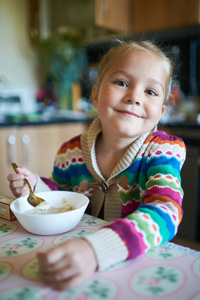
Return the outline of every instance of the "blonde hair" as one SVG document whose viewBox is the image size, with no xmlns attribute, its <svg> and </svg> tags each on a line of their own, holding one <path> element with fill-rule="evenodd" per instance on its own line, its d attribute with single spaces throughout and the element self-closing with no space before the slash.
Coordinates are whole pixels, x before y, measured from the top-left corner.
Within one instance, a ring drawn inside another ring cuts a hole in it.
<svg viewBox="0 0 200 300">
<path fill-rule="evenodd" d="M 165 98 L 165 102 L 167 101 L 169 97 L 171 92 L 172 80 L 172 75 L 173 69 L 171 61 L 163 51 L 151 41 L 126 41 L 117 40 L 118 43 L 115 47 L 111 47 L 100 62 L 98 70 L 98 74 L 96 84 L 99 86 L 105 73 L 106 73 L 116 60 L 119 60 L 131 51 L 136 50 L 140 50 L 145 51 L 151 54 L 157 55 L 161 60 L 168 76 L 167 86 L 167 90 Z"/>
</svg>

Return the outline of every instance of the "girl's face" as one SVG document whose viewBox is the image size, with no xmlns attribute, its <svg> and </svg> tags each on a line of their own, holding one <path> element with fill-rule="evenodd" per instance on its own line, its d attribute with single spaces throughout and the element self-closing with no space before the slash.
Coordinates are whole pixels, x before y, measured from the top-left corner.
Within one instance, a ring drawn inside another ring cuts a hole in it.
<svg viewBox="0 0 200 300">
<path fill-rule="evenodd" d="M 93 104 L 97 109 L 98 115 L 102 123 L 103 132 L 106 130 L 120 137 L 135 139 L 139 136 L 153 129 L 163 114 L 165 107 L 163 104 L 167 90 L 167 73 L 161 60 L 155 55 L 142 50 L 136 50 L 132 51 L 120 60 L 116 61 L 104 75 L 100 86 L 94 85 L 92 92 L 92 100 Z"/>
</svg>

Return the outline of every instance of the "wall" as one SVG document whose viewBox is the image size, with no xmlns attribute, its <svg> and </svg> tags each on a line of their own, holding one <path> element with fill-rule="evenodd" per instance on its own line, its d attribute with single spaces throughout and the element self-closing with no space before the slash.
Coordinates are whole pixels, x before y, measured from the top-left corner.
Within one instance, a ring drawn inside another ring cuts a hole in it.
<svg viewBox="0 0 200 300">
<path fill-rule="evenodd" d="M 38 85 L 37 66 L 37 61 L 36 56 L 31 46 L 29 37 L 28 14 L 28 0 L 0 0 L 0 72 L 0 91 L 5 90 L 18 91 L 24 95 L 22 101 L 24 101 L 23 105 L 24 109 L 30 110 L 34 110 L 34 106 L 33 102 Z"/>
</svg>

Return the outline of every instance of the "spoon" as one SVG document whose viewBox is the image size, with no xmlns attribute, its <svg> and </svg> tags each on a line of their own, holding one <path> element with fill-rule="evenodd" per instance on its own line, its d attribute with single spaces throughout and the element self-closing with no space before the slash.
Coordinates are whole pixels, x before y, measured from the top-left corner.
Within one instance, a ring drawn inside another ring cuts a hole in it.
<svg viewBox="0 0 200 300">
<path fill-rule="evenodd" d="M 42 209 L 46 209 L 50 206 L 49 205 L 44 199 L 40 198 L 33 194 L 29 181 L 25 178 L 24 180 L 27 185 L 28 185 L 29 191 L 29 195 L 27 199 L 27 200 L 31 206 L 35 207 L 39 206 L 38 208 Z M 17 163 L 11 163 L 12 166 L 15 172 L 17 173 L 16 168 L 17 168 L 19 167 L 15 164 Z"/>
</svg>

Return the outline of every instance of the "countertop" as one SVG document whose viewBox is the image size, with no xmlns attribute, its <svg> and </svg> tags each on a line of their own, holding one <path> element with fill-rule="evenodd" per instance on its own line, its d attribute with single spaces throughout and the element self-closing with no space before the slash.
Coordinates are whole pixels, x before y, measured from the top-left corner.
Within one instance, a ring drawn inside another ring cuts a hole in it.
<svg viewBox="0 0 200 300">
<path fill-rule="evenodd" d="M 59 124 L 65 123 L 84 122 L 89 122 L 93 119 L 85 113 L 81 112 L 71 111 L 67 111 L 63 112 L 57 111 L 57 112 L 50 114 L 41 114 L 21 115 L 17 115 L 12 117 L 8 117 L 4 119 L 4 120 L 0 122 L 0 128 L 2 127 L 23 126 L 38 126 L 42 125 Z"/>
<path fill-rule="evenodd" d="M 37 126 L 45 125 L 58 124 L 64 124 L 71 123 L 84 122 L 91 123 L 96 115 L 94 114 L 89 114 L 81 112 L 69 111 L 58 111 L 53 114 L 49 115 L 50 114 L 37 114 L 31 115 L 15 116 L 12 118 L 7 118 L 4 122 L 0 122 L 0 128 L 9 127 Z M 200 124 L 196 121 L 185 121 L 181 122 L 158 123 L 158 129 L 167 132 L 167 133 L 181 137 L 185 142 L 189 142 L 196 143 L 200 146 Z"/>
<path fill-rule="evenodd" d="M 163 123 L 159 124 L 159 127 L 162 128 L 174 128 L 189 129 L 195 129 L 199 130 L 200 128 L 200 124 L 196 122 L 189 122 L 185 121 L 183 122 L 179 122 L 175 123 L 177 122 L 171 123 Z"/>
</svg>

